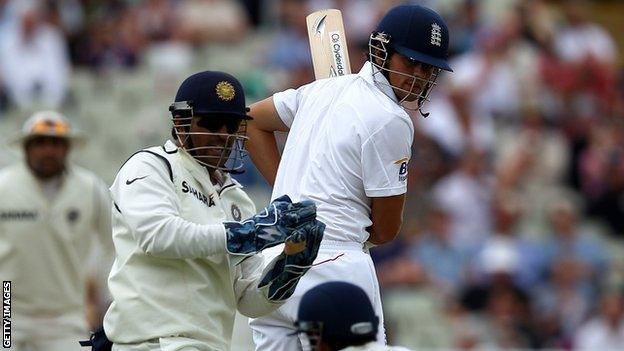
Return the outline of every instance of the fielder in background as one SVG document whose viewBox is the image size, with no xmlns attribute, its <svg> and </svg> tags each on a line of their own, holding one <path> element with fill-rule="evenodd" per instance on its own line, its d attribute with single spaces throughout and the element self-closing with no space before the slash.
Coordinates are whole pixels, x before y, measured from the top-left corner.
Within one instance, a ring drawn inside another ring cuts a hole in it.
<svg viewBox="0 0 624 351">
<path fill-rule="evenodd" d="M 295 324 L 298 333 L 303 333 L 304 348 L 313 351 L 337 351 L 341 350 L 348 351 L 410 351 L 401 347 L 391 347 L 380 345 L 376 342 L 379 325 L 379 318 L 375 315 L 372 304 L 365 291 L 353 284 L 335 281 L 321 284 L 307 291 L 301 299 Z"/>
<path fill-rule="evenodd" d="M 245 124 L 248 119 L 243 90 L 238 80 L 226 73 L 207 71 L 192 75 L 182 83 L 170 108 L 173 122 L 172 139 L 163 145 L 138 151 L 121 167 L 110 190 L 113 200 L 113 240 L 117 254 L 108 280 L 113 301 L 104 319 L 104 331 L 113 343 L 112 350 L 193 350 L 200 351 L 229 350 L 234 318 L 236 309 L 246 316 L 257 317 L 275 310 L 292 294 L 300 278 L 315 260 L 325 226 L 316 219 L 316 207 L 310 200 L 293 204 L 287 196 L 276 199 L 263 211 L 256 215 L 254 205 L 242 188 L 229 174 L 241 169 L 245 140 Z M 286 242 L 286 249 L 269 263 L 265 263 L 260 250 Z"/>
<path fill-rule="evenodd" d="M 298 301 L 305 291 L 322 282 L 339 279 L 354 283 L 366 291 L 381 319 L 377 341 L 385 342 L 380 294 L 373 264 L 364 243 L 381 244 L 391 241 L 400 229 L 407 183 L 407 172 L 414 132 L 413 124 L 405 108 L 422 109 L 441 70 L 451 70 L 447 62 L 449 35 L 446 24 L 440 16 L 432 10 L 418 6 L 399 6 L 389 10 L 369 38 L 369 59 L 359 73 L 317 81 L 299 88 L 281 92 L 250 107 L 255 119 L 249 123 L 250 153 L 255 164 L 273 188 L 273 198 L 287 193 L 293 200 L 310 199 L 317 203 L 319 217 L 327 226 L 317 263 L 300 283 L 292 299 L 271 315 L 250 321 L 257 350 L 301 350 L 298 339 L 290 336 L 296 316 Z M 274 135 L 274 131 L 288 131 L 289 135 L 281 158 Z M 279 253 L 277 249 L 264 251 L 268 257 Z"/>
<path fill-rule="evenodd" d="M 95 174 L 68 162 L 67 157 L 71 149 L 83 142 L 84 138 L 73 130 L 68 120 L 57 112 L 45 111 L 36 113 L 25 122 L 21 135 L 13 141 L 24 149 L 25 160 L 0 171 L 0 278 L 4 281 L 11 281 L 11 299 L 12 351 L 63 351 L 80 350 L 77 340 L 86 338 L 89 328 L 85 316 L 86 285 L 93 273 L 89 265 L 91 249 L 97 241 L 101 244 L 103 257 L 109 257 L 109 262 L 101 263 L 108 268 L 112 257 L 110 218 L 110 199 L 105 185 Z M 105 287 L 105 282 L 101 282 L 101 288 Z"/>
</svg>

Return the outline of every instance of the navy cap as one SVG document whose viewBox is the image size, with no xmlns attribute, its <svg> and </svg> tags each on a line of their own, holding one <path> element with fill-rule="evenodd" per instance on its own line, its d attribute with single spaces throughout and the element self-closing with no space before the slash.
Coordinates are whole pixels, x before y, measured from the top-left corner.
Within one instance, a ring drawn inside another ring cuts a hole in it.
<svg viewBox="0 0 624 351">
<path fill-rule="evenodd" d="M 447 71 L 452 71 L 447 61 L 448 57 L 449 35 L 448 27 L 442 18 L 433 10 L 417 5 L 401 5 L 393 8 L 387 12 L 380 22 L 375 30 L 376 33 L 384 33 L 389 36 L 390 41 L 389 44 L 395 51 L 411 59 L 422 62 Z"/>
<path fill-rule="evenodd" d="M 230 115 L 246 119 L 251 118 L 246 114 L 248 110 L 246 106 L 244 92 L 242 86 L 238 80 L 228 73 L 217 71 L 204 71 L 192 75 L 183 81 L 176 93 L 175 102 L 169 110 L 176 111 L 179 102 L 187 102 L 192 109 L 194 115 L 209 115 L 213 114 Z"/>
<path fill-rule="evenodd" d="M 365 338 L 375 339 L 378 329 L 379 319 L 375 314 L 371 302 L 364 290 L 354 284 L 336 281 L 321 284 L 311 289 L 304 294 L 299 305 L 297 325 L 299 333 L 308 331 L 307 326 L 317 323 L 322 325 L 321 332 L 322 338 L 341 341 L 357 340 Z"/>
</svg>

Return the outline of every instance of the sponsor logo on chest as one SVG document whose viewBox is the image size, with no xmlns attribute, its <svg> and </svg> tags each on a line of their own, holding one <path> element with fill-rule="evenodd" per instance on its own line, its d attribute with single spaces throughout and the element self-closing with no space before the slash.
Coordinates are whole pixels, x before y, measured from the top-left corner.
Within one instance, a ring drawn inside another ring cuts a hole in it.
<svg viewBox="0 0 624 351">
<path fill-rule="evenodd" d="M 187 193 L 192 195 L 198 200 L 205 204 L 205 205 L 209 207 L 216 206 L 216 204 L 214 200 L 213 194 L 209 194 L 208 196 L 205 195 L 200 191 L 194 188 L 185 181 L 183 181 L 182 184 L 182 191 L 183 193 Z"/>
<path fill-rule="evenodd" d="M 5 221 L 33 221 L 37 219 L 38 215 L 37 211 L 29 210 L 2 210 L 0 213 L 0 220 Z"/>
</svg>

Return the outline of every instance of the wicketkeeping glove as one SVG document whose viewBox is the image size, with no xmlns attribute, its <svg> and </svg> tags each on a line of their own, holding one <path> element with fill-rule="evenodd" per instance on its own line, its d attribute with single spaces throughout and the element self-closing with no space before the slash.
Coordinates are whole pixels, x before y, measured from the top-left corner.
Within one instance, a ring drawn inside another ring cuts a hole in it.
<svg viewBox="0 0 624 351">
<path fill-rule="evenodd" d="M 262 212 L 242 222 L 225 222 L 224 225 L 226 229 L 227 241 L 227 250 L 230 254 L 239 255 L 249 255 L 254 254 L 266 248 L 278 245 L 284 242 L 287 237 L 291 235 L 297 226 L 306 222 L 313 221 L 316 217 L 316 207 L 312 201 L 308 200 L 296 203 L 292 203 L 291 199 L 285 195 L 270 203 Z"/>
<path fill-rule="evenodd" d="M 314 261 L 316 259 L 325 228 L 325 224 L 317 220 L 313 220 L 300 226 L 291 236 L 287 238 L 285 248 L 281 258 L 276 262 L 273 269 L 263 277 L 259 285 L 261 289 L 268 286 L 268 299 L 272 301 L 281 301 L 290 297 L 294 292 L 300 278 L 311 268 Z"/>
</svg>

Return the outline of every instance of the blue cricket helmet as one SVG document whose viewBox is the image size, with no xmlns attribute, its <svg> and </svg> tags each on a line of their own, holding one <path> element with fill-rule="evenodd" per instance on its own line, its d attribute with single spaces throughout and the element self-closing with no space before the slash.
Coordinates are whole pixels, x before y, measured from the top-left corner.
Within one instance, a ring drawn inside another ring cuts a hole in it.
<svg viewBox="0 0 624 351">
<path fill-rule="evenodd" d="M 175 97 L 174 103 L 170 106 L 170 111 L 182 110 L 187 106 L 178 103 L 185 103 L 191 108 L 194 115 L 206 116 L 209 115 L 220 115 L 231 116 L 249 120 L 251 118 L 246 114 L 248 110 L 245 103 L 245 97 L 242 85 L 235 77 L 227 73 L 218 71 L 204 71 L 192 75 L 185 79 L 180 86 Z"/>
<path fill-rule="evenodd" d="M 217 169 L 232 173 L 241 173 L 244 165 L 243 160 L 246 155 L 245 144 L 247 139 L 246 132 L 246 120 L 251 119 L 247 114 L 248 110 L 245 103 L 245 96 L 241 83 L 234 77 L 228 73 L 217 71 L 204 71 L 192 75 L 185 79 L 179 87 L 174 101 L 169 107 L 174 125 L 172 129 L 172 137 L 178 141 L 180 147 L 184 149 L 200 164 L 211 169 Z M 193 135 L 210 135 L 226 139 L 220 144 L 213 140 L 203 145 L 197 145 L 193 141 Z M 191 131 L 193 117 L 198 118 L 197 124 L 208 131 L 199 130 Z"/>
<path fill-rule="evenodd" d="M 417 5 L 400 5 L 389 10 L 379 23 L 374 33 L 385 33 L 389 39 L 388 45 L 397 52 L 411 59 L 416 60 L 447 71 L 453 71 L 448 63 L 449 32 L 445 21 L 433 10 Z"/>
<path fill-rule="evenodd" d="M 309 335 L 316 334 L 323 339 L 337 341 L 346 341 L 367 339 L 375 340 L 378 329 L 379 319 L 374 312 L 372 304 L 364 290 L 353 284 L 345 282 L 336 281 L 321 284 L 311 289 L 304 294 L 300 302 L 296 325 L 298 332 L 303 332 Z"/>
</svg>

